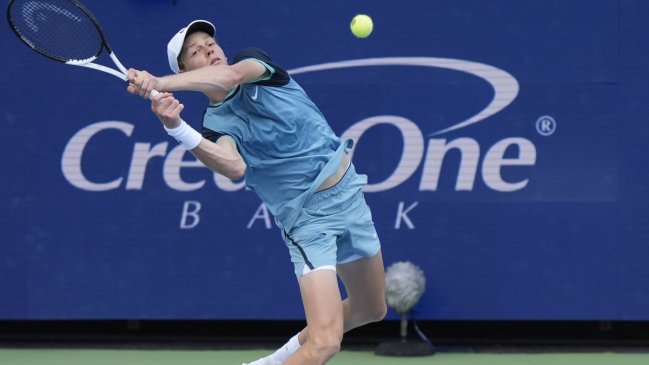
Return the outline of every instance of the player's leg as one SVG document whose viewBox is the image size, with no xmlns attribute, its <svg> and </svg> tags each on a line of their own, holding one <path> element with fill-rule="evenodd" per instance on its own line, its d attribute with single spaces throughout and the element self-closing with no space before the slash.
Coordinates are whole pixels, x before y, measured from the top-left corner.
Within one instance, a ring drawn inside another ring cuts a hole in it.
<svg viewBox="0 0 649 365">
<path fill-rule="evenodd" d="M 347 294 L 347 298 L 343 301 L 344 311 L 344 332 L 369 323 L 382 320 L 385 316 L 387 309 L 385 298 L 385 278 L 383 261 L 380 249 L 376 256 L 370 257 L 362 258 L 343 264 L 337 265 L 337 272 L 345 287 Z"/>
<path fill-rule="evenodd" d="M 370 211 L 364 200 L 363 194 L 359 193 L 349 200 L 354 202 L 345 211 L 344 216 L 336 218 L 346 221 L 347 230 L 339 240 L 338 252 L 346 259 L 336 266 L 337 273 L 345 286 L 348 297 L 342 302 L 343 322 L 343 333 L 368 323 L 383 320 L 387 311 L 387 306 L 385 300 L 385 274 L 380 243 L 373 224 Z M 300 343 L 307 345 L 311 338 L 311 334 L 314 329 L 307 320 L 307 326 L 299 335 Z M 362 257 L 357 253 L 362 253 L 368 257 Z"/>
<path fill-rule="evenodd" d="M 336 293 L 335 297 L 322 295 L 324 290 L 317 289 L 313 295 L 314 299 L 310 299 L 308 287 L 318 287 L 323 283 L 307 284 L 319 275 L 320 270 L 313 271 L 300 278 L 300 286 L 307 315 L 307 327 L 272 354 L 250 365 L 272 365 L 281 364 L 292 352 L 297 351 L 290 361 L 301 358 L 303 348 L 311 349 L 322 347 L 316 343 L 309 344 L 310 340 L 326 337 L 326 326 L 319 325 L 316 319 L 309 320 L 309 308 L 313 308 L 311 318 L 329 318 L 325 313 L 334 306 L 325 302 L 332 298 L 339 303 L 342 320 L 340 340 L 336 341 L 336 346 L 340 345 L 342 333 L 366 323 L 383 319 L 386 309 L 384 295 L 384 273 L 379 241 L 376 234 L 369 209 L 360 190 L 362 180 L 350 166 L 350 170 L 338 185 L 323 192 L 319 193 L 318 206 L 307 204 L 306 209 L 316 213 L 307 217 L 310 224 L 294 230 L 284 237 L 296 267 L 296 274 L 299 278 L 303 272 L 305 256 L 318 261 L 314 267 L 333 264 L 342 259 L 344 263 L 336 266 L 342 268 L 344 274 L 341 278 L 347 287 L 349 298 L 341 302 L 337 279 L 334 270 L 322 270 L 322 272 L 330 271 L 330 278 L 327 285 Z M 327 218 L 316 223 L 313 219 L 317 215 L 323 215 Z M 327 310 L 320 313 L 319 304 L 323 305 Z M 318 294 L 326 301 L 319 302 Z M 324 238 L 321 232 L 329 232 Z M 342 242 L 335 237 L 344 237 Z M 316 245 L 312 240 L 319 241 Z"/>
<path fill-rule="evenodd" d="M 307 327 L 272 354 L 249 364 L 250 365 L 276 365 L 285 363 L 316 364 L 322 363 L 335 354 L 339 349 L 344 326 L 343 317 L 343 307 L 336 274 L 336 237 L 344 232 L 335 226 L 343 226 L 327 214 L 326 219 L 310 221 L 308 225 L 301 225 L 292 230 L 291 233 L 284 232 L 283 236 L 291 255 L 299 285 L 307 321 Z M 329 232 L 323 236 L 322 232 Z"/>
<path fill-rule="evenodd" d="M 328 269 L 314 271 L 302 276 L 299 284 L 307 322 L 307 329 L 302 331 L 306 336 L 306 340 L 298 350 L 285 361 L 283 365 L 320 365 L 325 363 L 339 351 L 344 331 L 343 305 L 339 290 L 336 271 Z"/>
<path fill-rule="evenodd" d="M 382 320 L 387 312 L 387 307 L 385 301 L 385 273 L 379 239 L 372 220 L 371 212 L 361 191 L 357 190 L 336 195 L 330 203 L 337 208 L 337 213 L 329 215 L 328 219 L 339 229 L 336 252 L 338 265 L 336 265 L 337 271 L 347 291 L 347 298 L 342 302 L 343 312 L 343 333 L 368 323 Z M 299 335 L 299 339 L 302 344 L 308 343 L 312 329 L 309 324 Z"/>
<path fill-rule="evenodd" d="M 280 365 L 290 356 L 300 348 L 301 344 L 305 343 L 307 334 L 306 328 L 296 334 L 291 338 L 283 345 L 279 347 L 276 351 L 271 354 L 250 363 L 245 363 L 241 365 Z"/>
<path fill-rule="evenodd" d="M 371 211 L 365 200 L 362 191 L 358 191 L 347 199 L 348 205 L 342 214 L 346 223 L 344 234 L 338 238 L 337 249 L 337 272 L 346 288 L 347 298 L 344 303 L 345 315 L 345 332 L 368 323 L 382 320 L 387 312 L 387 306 L 385 300 L 385 276 L 380 241 L 373 222 Z"/>
</svg>

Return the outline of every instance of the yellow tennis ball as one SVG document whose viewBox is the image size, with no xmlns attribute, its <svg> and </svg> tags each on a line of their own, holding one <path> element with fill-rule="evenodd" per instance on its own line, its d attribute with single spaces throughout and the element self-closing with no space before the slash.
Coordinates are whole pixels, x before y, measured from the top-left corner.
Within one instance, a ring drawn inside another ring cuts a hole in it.
<svg viewBox="0 0 649 365">
<path fill-rule="evenodd" d="M 367 15 L 363 14 L 359 14 L 354 17 L 351 22 L 350 27 L 352 32 L 356 37 L 360 38 L 364 38 L 368 37 L 371 33 L 373 29 L 373 22 L 371 18 Z"/>
</svg>

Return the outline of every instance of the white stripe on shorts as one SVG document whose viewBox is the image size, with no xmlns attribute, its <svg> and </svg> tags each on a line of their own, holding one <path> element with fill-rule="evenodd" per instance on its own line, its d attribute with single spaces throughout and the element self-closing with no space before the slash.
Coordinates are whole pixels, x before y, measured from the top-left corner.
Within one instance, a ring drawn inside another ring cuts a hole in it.
<svg viewBox="0 0 649 365">
<path fill-rule="evenodd" d="M 305 275 L 311 272 L 315 271 L 322 270 L 326 269 L 336 271 L 336 267 L 332 265 L 325 265 L 312 269 L 309 268 L 306 264 L 303 266 L 302 275 Z"/>
</svg>

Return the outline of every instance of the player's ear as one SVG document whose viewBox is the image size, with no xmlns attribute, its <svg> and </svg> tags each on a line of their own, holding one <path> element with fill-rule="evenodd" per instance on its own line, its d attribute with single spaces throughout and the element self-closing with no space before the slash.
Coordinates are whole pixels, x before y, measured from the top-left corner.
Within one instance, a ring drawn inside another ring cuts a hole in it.
<svg viewBox="0 0 649 365">
<path fill-rule="evenodd" d="M 179 73 L 181 73 L 187 71 L 184 64 L 183 60 L 183 56 L 185 51 L 184 44 L 180 54 L 179 55 L 176 60 L 177 60 L 178 67 L 179 69 Z"/>
</svg>

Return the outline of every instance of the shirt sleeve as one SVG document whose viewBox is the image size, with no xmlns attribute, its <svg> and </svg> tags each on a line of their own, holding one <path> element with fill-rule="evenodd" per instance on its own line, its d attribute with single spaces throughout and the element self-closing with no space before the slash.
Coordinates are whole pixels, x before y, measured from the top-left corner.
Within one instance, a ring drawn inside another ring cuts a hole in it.
<svg viewBox="0 0 649 365">
<path fill-rule="evenodd" d="M 210 129 L 203 126 L 201 131 L 201 135 L 208 140 L 215 143 L 220 137 L 227 135 L 227 134 L 214 131 Z"/>
<path fill-rule="evenodd" d="M 278 87 L 286 85 L 290 81 L 290 77 L 287 71 L 282 67 L 273 61 L 266 52 L 258 48 L 250 47 L 252 48 L 246 48 L 238 52 L 233 59 L 233 63 L 237 63 L 244 60 L 251 59 L 258 61 L 266 67 L 270 73 L 270 77 L 252 82 L 254 84 L 262 86 L 273 86 Z"/>
</svg>

